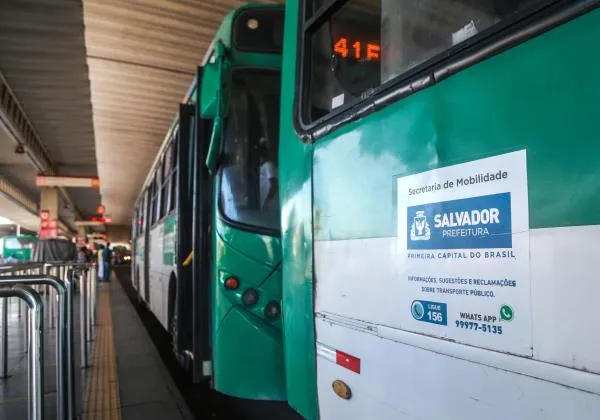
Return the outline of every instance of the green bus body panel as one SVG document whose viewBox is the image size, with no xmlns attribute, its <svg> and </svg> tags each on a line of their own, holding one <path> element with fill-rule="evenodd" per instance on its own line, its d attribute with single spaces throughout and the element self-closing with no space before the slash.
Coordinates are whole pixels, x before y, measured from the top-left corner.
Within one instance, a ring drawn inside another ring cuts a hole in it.
<svg viewBox="0 0 600 420">
<path fill-rule="evenodd" d="M 8 257 L 13 256 L 19 261 L 24 262 L 29 261 L 31 260 L 31 256 L 32 254 L 31 249 L 7 249 L 5 252 Z"/>
<path fill-rule="evenodd" d="M 283 315 L 286 381 L 286 387 L 289 405 L 309 420 L 318 418 L 316 380 L 316 361 L 313 313 L 313 269 L 312 196 L 311 186 L 312 146 L 301 143 L 296 134 L 292 123 L 294 95 L 296 83 L 296 43 L 298 31 L 298 1 L 287 1 L 286 8 L 284 42 L 284 56 L 282 68 L 282 86 L 279 164 L 279 175 L 282 234 Z"/>
<path fill-rule="evenodd" d="M 173 214 L 166 217 L 163 223 L 164 224 L 162 241 L 163 243 L 163 265 L 174 266 L 176 259 L 176 252 L 175 240 L 177 221 L 177 214 Z"/>
<path fill-rule="evenodd" d="M 249 4 L 235 10 L 226 15 L 217 33 L 214 38 L 215 41 L 220 40 L 228 51 L 227 62 L 231 63 L 235 67 L 246 67 L 273 68 L 277 69 L 281 68 L 281 56 L 270 54 L 260 54 L 232 49 L 232 24 L 236 17 L 242 12 L 253 8 L 268 9 L 282 9 L 282 6 L 258 4 Z M 204 72 L 202 81 L 200 114 L 204 118 L 214 118 L 216 114 L 216 102 L 218 86 L 220 76 L 217 70 L 217 65 L 209 59 L 204 67 Z"/>
<path fill-rule="evenodd" d="M 249 256 L 259 262 L 271 267 L 280 262 L 281 258 L 281 253 L 280 240 L 278 237 L 270 236 L 243 230 L 232 227 L 218 218 L 216 224 L 216 231 L 224 240 L 227 243 L 238 251 Z"/>
<path fill-rule="evenodd" d="M 220 328 L 215 334 L 215 343 L 214 350 L 219 356 L 214 362 L 215 389 L 219 391 L 235 397 L 260 400 L 275 400 L 282 401 L 286 399 L 284 378 L 283 371 L 283 351 L 281 339 L 281 331 L 257 321 L 254 317 L 238 307 L 233 307 L 226 317 L 220 321 Z"/>
<path fill-rule="evenodd" d="M 586 76 L 600 73 L 600 55 L 594 54 L 600 34 L 600 11 L 594 11 L 465 70 L 440 83 L 408 97 L 378 112 L 346 126 L 317 142 L 314 163 L 316 235 L 316 240 L 333 240 L 395 236 L 395 216 L 394 177 L 405 175 L 519 149 L 527 149 L 530 225 L 534 228 L 599 224 L 600 220 L 600 143 L 597 139 L 600 127 L 596 104 L 600 95 L 600 80 Z"/>
<path fill-rule="evenodd" d="M 215 389 L 225 394 L 242 398 L 266 400 L 286 400 L 281 318 L 269 322 L 264 315 L 265 305 L 271 301 L 281 301 L 280 239 L 240 230 L 228 225 L 216 216 L 213 237 L 214 272 L 212 285 L 213 297 L 213 369 Z M 242 302 L 242 294 L 250 286 L 258 291 L 259 301 L 251 307 L 246 307 Z M 224 285 L 226 279 L 234 275 L 239 281 L 239 287 L 235 290 L 227 290 Z"/>
<path fill-rule="evenodd" d="M 411 95 L 375 113 L 343 126 L 315 143 L 313 162 L 310 145 L 303 145 L 288 118 L 282 118 L 280 153 L 280 174 L 282 210 L 284 332 L 287 393 L 290 405 L 310 420 L 318 417 L 315 363 L 315 343 L 313 317 L 313 215 L 315 240 L 339 240 L 395 236 L 395 177 L 521 149 L 527 149 L 530 228 L 600 224 L 600 186 L 599 143 L 600 121 L 597 115 L 597 100 L 600 96 L 600 81 L 594 76 L 600 72 L 600 56 L 595 53 L 600 35 L 600 11 L 594 11 L 479 63 L 433 86 Z M 298 9 L 297 0 L 287 2 L 281 115 L 294 117 L 293 101 L 295 86 Z"/>
</svg>

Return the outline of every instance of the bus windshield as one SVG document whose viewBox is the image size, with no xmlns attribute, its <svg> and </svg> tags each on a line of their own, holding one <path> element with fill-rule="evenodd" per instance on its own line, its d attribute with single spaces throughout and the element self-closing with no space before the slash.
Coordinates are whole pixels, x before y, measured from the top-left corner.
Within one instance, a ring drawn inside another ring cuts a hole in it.
<svg viewBox="0 0 600 420">
<path fill-rule="evenodd" d="M 277 71 L 247 69 L 234 71 L 232 77 L 231 100 L 224 133 L 224 157 L 222 166 L 220 186 L 220 206 L 222 215 L 231 222 L 269 231 L 279 231 L 280 227 L 277 162 L 278 154 L 280 75 Z"/>
<path fill-rule="evenodd" d="M 350 0 L 328 15 L 321 25 L 310 35 L 311 41 L 308 45 L 309 67 L 306 77 L 309 81 L 308 92 L 308 103 L 304 103 L 304 122 L 311 123 L 340 107 L 350 105 L 372 95 L 375 89 L 382 85 L 437 56 L 441 59 L 447 56 L 448 50 L 471 39 L 500 28 L 521 12 L 542 3 L 535 0 L 490 0 L 486 1 L 464 0 L 451 1 L 437 0 L 418 1 L 410 0 Z M 323 6 L 323 1 L 315 1 L 315 10 Z"/>
</svg>

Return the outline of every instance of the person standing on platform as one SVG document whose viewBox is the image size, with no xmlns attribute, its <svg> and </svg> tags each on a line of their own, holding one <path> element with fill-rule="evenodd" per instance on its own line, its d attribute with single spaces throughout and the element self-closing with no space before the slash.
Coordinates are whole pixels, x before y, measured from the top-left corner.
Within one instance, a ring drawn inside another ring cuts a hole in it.
<svg viewBox="0 0 600 420">
<path fill-rule="evenodd" d="M 110 266 L 112 255 L 112 251 L 110 248 L 110 242 L 107 242 L 106 248 L 104 249 L 102 254 L 102 258 L 104 269 L 104 277 L 107 282 L 111 281 L 110 280 L 110 276 L 111 272 L 110 270 Z"/>
<path fill-rule="evenodd" d="M 99 281 L 103 281 L 104 277 L 103 251 L 104 247 L 104 246 L 100 244 L 99 246 L 98 244 L 97 259 L 98 273 L 98 277 Z"/>
</svg>

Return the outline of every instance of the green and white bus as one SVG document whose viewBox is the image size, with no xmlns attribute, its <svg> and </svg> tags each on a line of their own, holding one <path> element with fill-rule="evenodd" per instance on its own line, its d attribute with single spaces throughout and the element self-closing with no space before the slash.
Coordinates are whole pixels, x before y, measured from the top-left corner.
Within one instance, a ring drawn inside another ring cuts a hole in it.
<svg viewBox="0 0 600 420">
<path fill-rule="evenodd" d="M 281 51 L 283 39 L 283 8 L 279 6 L 249 5 L 237 9 L 225 18 L 204 61 L 181 106 L 179 114 L 168 133 L 135 205 L 133 241 L 134 246 L 133 281 L 140 298 L 172 336 L 174 351 L 182 366 L 188 368 L 195 382 L 211 377 L 213 388 L 226 395 L 253 400 L 286 401 L 281 313 L 281 265 L 280 220 L 276 164 L 278 151 Z"/>
<path fill-rule="evenodd" d="M 419 419 L 423 420 L 536 419 L 600 419 L 600 331 L 595 320 L 600 292 L 600 121 L 597 104 L 600 100 L 600 54 L 600 12 L 597 1 L 473 0 L 309 0 L 286 2 L 279 164 L 282 235 L 283 308 L 286 387 L 289 403 L 308 419 Z"/>
<path fill-rule="evenodd" d="M 262 10 L 242 8 L 232 13 L 224 23 L 168 137 L 137 205 L 135 279 L 140 295 L 175 338 L 176 354 L 194 370 L 196 379 L 211 375 L 216 390 L 245 398 L 285 400 L 306 419 L 434 419 L 457 420 L 502 419 L 597 419 L 600 412 L 600 332 L 594 322 L 600 288 L 600 158 L 595 154 L 600 124 L 595 108 L 600 96 L 598 41 L 600 37 L 599 1 L 503 0 L 294 0 L 286 2 L 283 56 L 241 48 L 241 38 L 263 52 L 273 38 L 236 37 L 236 27 L 258 34 L 265 20 L 245 14 Z M 169 152 L 174 156 L 173 170 L 159 169 Z"/>
</svg>

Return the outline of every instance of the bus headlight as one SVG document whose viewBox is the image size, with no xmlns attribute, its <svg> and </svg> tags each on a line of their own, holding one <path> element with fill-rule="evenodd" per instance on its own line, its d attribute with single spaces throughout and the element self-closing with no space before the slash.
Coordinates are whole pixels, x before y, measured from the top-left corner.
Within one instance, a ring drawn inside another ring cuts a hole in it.
<svg viewBox="0 0 600 420">
<path fill-rule="evenodd" d="M 258 291 L 252 288 L 250 288 L 245 290 L 242 296 L 242 300 L 243 304 L 247 306 L 251 306 L 255 305 L 258 301 Z"/>
<path fill-rule="evenodd" d="M 265 316 L 270 320 L 275 320 L 279 318 L 281 311 L 280 304 L 276 301 L 270 301 L 266 306 L 264 312 Z"/>
</svg>

